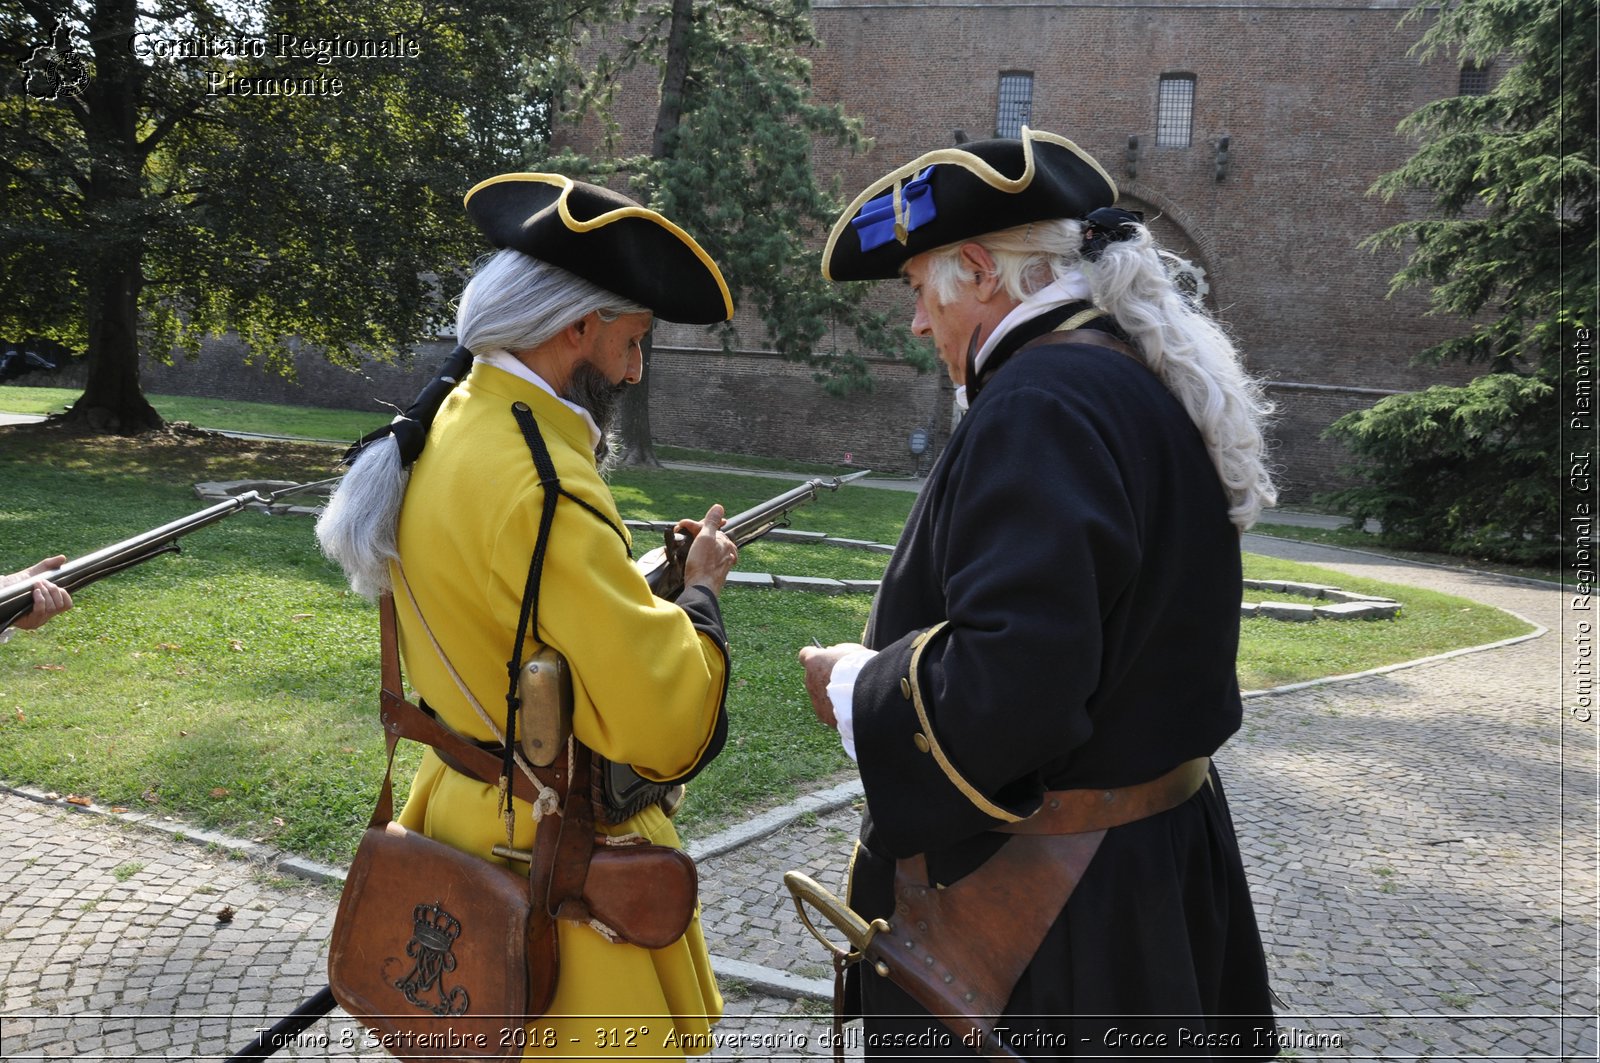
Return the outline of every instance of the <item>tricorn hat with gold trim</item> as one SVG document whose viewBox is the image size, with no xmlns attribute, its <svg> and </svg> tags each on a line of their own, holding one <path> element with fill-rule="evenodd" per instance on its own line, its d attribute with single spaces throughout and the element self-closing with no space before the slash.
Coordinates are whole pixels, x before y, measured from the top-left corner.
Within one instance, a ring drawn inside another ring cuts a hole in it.
<svg viewBox="0 0 1600 1063">
<path fill-rule="evenodd" d="M 1091 156 L 1065 138 L 1024 127 L 1020 139 L 993 139 L 932 151 L 894 170 L 871 184 L 849 205 L 833 227 L 823 254 L 822 271 L 827 280 L 894 279 L 907 259 L 934 248 L 1035 221 L 1064 218 L 1075 219 L 1115 202 L 1119 193 L 1113 180 Z"/>
<path fill-rule="evenodd" d="M 734 308 L 728 287 L 717 265 L 693 238 L 666 218 L 615 191 L 552 173 L 510 173 L 487 179 L 467 191 L 465 210 L 496 248 L 511 248 L 567 270 L 599 286 L 646 307 L 665 320 L 693 324 L 710 324 L 730 319 Z"/>
</svg>

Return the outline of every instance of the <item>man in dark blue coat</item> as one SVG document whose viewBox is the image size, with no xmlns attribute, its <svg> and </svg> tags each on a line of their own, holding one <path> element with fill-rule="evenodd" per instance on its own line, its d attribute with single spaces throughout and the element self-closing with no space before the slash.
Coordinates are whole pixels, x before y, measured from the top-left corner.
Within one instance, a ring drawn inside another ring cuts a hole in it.
<svg viewBox="0 0 1600 1063">
<path fill-rule="evenodd" d="M 1278 1048 L 1260 939 L 1221 781 L 1208 759 L 1241 724 L 1235 667 L 1240 593 L 1239 534 L 1275 496 L 1263 459 L 1261 423 L 1268 409 L 1223 332 L 1170 282 L 1140 216 L 1114 207 L 1116 186 L 1092 158 L 1064 138 L 1025 129 L 1022 137 L 937 150 L 892 171 L 858 195 L 831 233 L 822 268 L 835 281 L 903 277 L 917 300 L 912 331 L 932 338 L 967 410 L 917 501 L 885 577 L 862 643 L 801 651 L 817 717 L 838 729 L 863 778 L 868 810 L 853 863 L 849 902 L 864 919 L 908 920 L 908 894 L 967 881 L 979 895 L 1019 889 L 1025 911 L 985 931 L 984 953 L 1016 956 L 1004 1014 L 981 1020 L 992 1040 L 1029 1059 L 1096 1056 L 1273 1058 Z M 930 1000 L 864 965 L 852 969 L 848 1010 L 864 1017 L 867 1055 L 961 1055 L 963 1040 L 929 1016 Z M 928 962 L 952 945 L 936 926 L 917 941 Z M 1026 835 L 1067 841 L 1022 860 Z"/>
</svg>

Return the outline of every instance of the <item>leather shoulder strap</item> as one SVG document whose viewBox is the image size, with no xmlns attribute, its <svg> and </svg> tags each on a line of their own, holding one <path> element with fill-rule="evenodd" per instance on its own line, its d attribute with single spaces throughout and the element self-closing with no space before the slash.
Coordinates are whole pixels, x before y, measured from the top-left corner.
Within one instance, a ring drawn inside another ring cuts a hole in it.
<svg viewBox="0 0 1600 1063">
<path fill-rule="evenodd" d="M 1019 346 L 1018 352 L 1033 347 L 1049 344 L 1086 344 L 1110 349 L 1141 362 L 1135 349 L 1129 344 L 1113 335 L 1097 329 L 1073 329 L 1064 331 L 1045 333 Z"/>
<path fill-rule="evenodd" d="M 380 600 L 380 641 L 382 656 L 382 687 L 380 695 L 380 718 L 392 753 L 394 743 L 399 737 L 432 746 L 452 769 L 493 786 L 501 776 L 502 758 L 498 752 L 486 749 L 445 725 L 433 715 L 404 697 L 397 648 L 397 622 L 392 596 L 386 593 Z M 543 786 L 564 797 L 567 787 L 564 759 L 558 759 L 550 769 L 528 765 L 512 774 L 512 793 L 531 803 L 538 803 Z M 528 778 L 524 771 L 532 771 L 534 779 Z M 392 817 L 387 813 L 380 823 Z M 385 793 L 390 789 L 386 778 Z"/>
</svg>

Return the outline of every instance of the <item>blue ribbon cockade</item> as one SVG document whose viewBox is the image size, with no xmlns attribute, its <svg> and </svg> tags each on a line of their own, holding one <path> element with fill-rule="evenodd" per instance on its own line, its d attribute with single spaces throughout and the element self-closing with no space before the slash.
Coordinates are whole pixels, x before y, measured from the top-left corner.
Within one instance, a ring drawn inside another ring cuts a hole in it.
<svg viewBox="0 0 1600 1063">
<path fill-rule="evenodd" d="M 851 223 L 857 231 L 861 251 L 866 252 L 897 239 L 903 241 L 903 233 L 897 233 L 897 222 L 903 223 L 905 234 L 935 219 L 936 211 L 932 193 L 931 178 L 934 167 L 929 166 L 900 189 L 903 217 L 897 218 L 895 189 L 866 202 Z"/>
</svg>

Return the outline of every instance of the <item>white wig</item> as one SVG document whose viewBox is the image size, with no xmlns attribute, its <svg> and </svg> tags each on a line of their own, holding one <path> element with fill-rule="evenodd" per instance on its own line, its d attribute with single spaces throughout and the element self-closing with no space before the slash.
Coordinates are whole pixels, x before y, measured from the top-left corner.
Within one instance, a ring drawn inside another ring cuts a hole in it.
<svg viewBox="0 0 1600 1063">
<path fill-rule="evenodd" d="M 1144 362 L 1182 404 L 1202 436 L 1229 500 L 1229 517 L 1242 533 L 1255 523 L 1262 509 L 1273 505 L 1278 497 L 1267 463 L 1263 428 L 1273 408 L 1260 383 L 1246 373 L 1234 345 L 1218 323 L 1176 287 L 1163 265 L 1160 252 L 1145 225 L 1135 225 L 1130 238 L 1109 242 L 1096 261 L 1081 256 L 1082 224 L 1074 219 L 1035 222 L 931 251 L 925 280 L 935 298 L 946 303 L 955 296 L 961 271 L 960 246 L 974 242 L 987 248 L 996 260 L 996 274 L 1008 295 L 1019 300 L 1079 268 L 1089 281 L 1095 305 L 1108 312 L 1132 340 Z"/>
<path fill-rule="evenodd" d="M 570 324 L 595 311 L 608 320 L 647 309 L 560 268 L 509 248 L 483 258 L 458 301 L 457 333 L 460 346 L 477 356 L 498 349 L 517 351 L 537 348 Z M 389 563 L 397 558 L 397 525 L 409 474 L 395 436 L 388 435 L 361 448 L 318 521 L 315 530 L 323 553 L 342 566 L 353 590 L 372 600 L 391 588 Z M 428 410 L 422 417 L 424 431 L 435 411 Z"/>
</svg>

